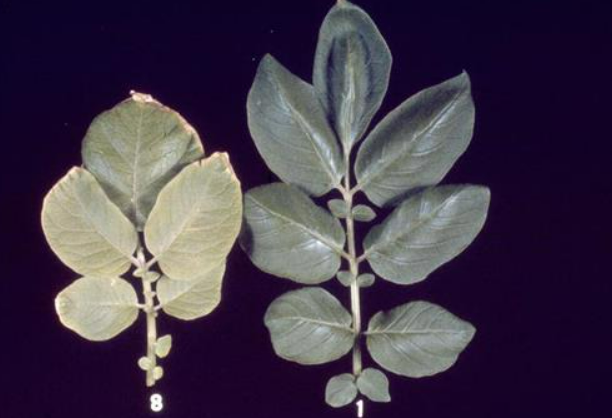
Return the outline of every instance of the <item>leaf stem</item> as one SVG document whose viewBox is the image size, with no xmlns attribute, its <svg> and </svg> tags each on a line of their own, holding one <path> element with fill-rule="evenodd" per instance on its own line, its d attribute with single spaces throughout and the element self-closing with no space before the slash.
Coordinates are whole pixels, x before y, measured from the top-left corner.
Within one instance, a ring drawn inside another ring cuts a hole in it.
<svg viewBox="0 0 612 418">
<path fill-rule="evenodd" d="M 155 308 L 154 299 L 155 293 L 152 288 L 152 282 L 147 279 L 149 266 L 145 259 L 144 252 L 141 247 L 138 248 L 137 259 L 139 263 L 138 268 L 141 270 L 143 287 L 144 301 L 145 299 L 144 310 L 146 314 L 147 336 L 147 352 L 146 356 L 149 361 L 149 367 L 146 372 L 146 383 L 147 387 L 152 387 L 155 383 L 155 378 L 153 372 L 156 366 L 156 359 L 155 346 L 157 339 L 157 326 L 156 321 L 157 313 Z"/>
<path fill-rule="evenodd" d="M 353 327 L 353 331 L 355 335 L 355 341 L 352 352 L 352 362 L 353 374 L 356 378 L 361 372 L 362 368 L 361 348 L 360 345 L 361 321 L 360 294 L 357 279 L 359 272 L 359 265 L 356 254 L 354 221 L 352 212 L 353 200 L 353 195 L 350 190 L 350 148 L 344 147 L 344 154 L 345 164 L 346 170 L 344 180 L 345 183 L 343 197 L 345 201 L 346 209 L 346 228 L 348 248 L 348 255 L 349 269 L 351 276 L 351 283 L 350 287 L 351 297 L 351 307 Z"/>
</svg>

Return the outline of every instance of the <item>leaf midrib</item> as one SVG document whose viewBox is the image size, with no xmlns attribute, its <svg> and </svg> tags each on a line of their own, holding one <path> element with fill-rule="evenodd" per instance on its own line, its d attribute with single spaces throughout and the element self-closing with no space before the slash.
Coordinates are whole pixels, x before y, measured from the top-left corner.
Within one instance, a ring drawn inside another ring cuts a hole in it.
<svg viewBox="0 0 612 418">
<path fill-rule="evenodd" d="M 364 251 L 363 257 L 367 258 L 369 254 L 376 252 L 383 247 L 385 247 L 405 236 L 410 234 L 422 227 L 426 223 L 434 219 L 436 215 L 448 205 L 450 201 L 455 199 L 460 192 L 456 192 L 446 199 L 441 204 L 437 206 L 426 215 L 422 217 L 419 217 L 418 221 L 414 223 L 412 228 L 403 232 L 400 229 L 397 234 L 391 235 L 390 239 L 374 244 Z M 422 198 L 420 203 L 422 204 Z"/>
<path fill-rule="evenodd" d="M 332 328 L 340 329 L 349 333 L 353 335 L 353 330 L 351 327 L 342 325 L 337 323 L 314 319 L 307 318 L 300 316 L 284 316 L 279 318 L 268 321 L 270 322 L 274 322 L 278 321 L 291 320 L 309 323 L 321 325 L 326 326 Z"/>
<path fill-rule="evenodd" d="M 406 141 L 409 145 L 400 152 L 392 154 L 385 164 L 384 159 L 378 170 L 371 171 L 360 179 L 358 186 L 360 189 L 364 189 L 368 186 L 370 182 L 378 177 L 389 167 L 393 165 L 412 149 L 418 141 L 418 139 L 422 136 L 442 119 L 456 104 L 463 93 L 463 89 L 458 89 L 452 100 L 444 107 L 440 113 L 421 130 L 414 134 L 412 141 Z M 376 133 L 378 126 L 372 134 Z M 381 124 L 386 121 L 384 119 Z"/>
<path fill-rule="evenodd" d="M 114 249 L 120 254 L 125 257 L 130 257 L 131 253 L 127 254 L 117 245 L 103 232 L 104 228 L 99 229 L 97 222 L 95 222 L 89 211 L 82 201 L 80 193 L 75 190 L 75 194 L 78 203 L 82 210 L 85 215 L 87 221 L 93 228 L 95 232 L 101 237 Z M 98 188 L 97 192 L 104 193 L 96 183 L 94 187 Z M 112 203 L 108 202 L 103 202 L 108 205 L 112 205 Z M 115 207 L 110 207 L 111 211 Z M 123 213 L 119 212 L 122 217 Z"/>
<path fill-rule="evenodd" d="M 142 124 L 144 113 L 144 106 L 139 106 L 140 114 L 139 114 L 137 130 L 136 137 L 136 143 L 134 155 L 134 159 L 132 171 L 132 191 L 130 201 L 130 203 L 134 208 L 135 213 L 134 214 L 136 218 L 140 212 L 139 207 L 137 196 L 138 196 L 137 189 L 137 179 L 138 177 L 136 173 L 138 168 L 141 141 L 142 139 L 141 131 L 142 129 Z"/>
<path fill-rule="evenodd" d="M 274 215 L 275 216 L 292 224 L 321 242 L 327 246 L 332 250 L 339 255 L 341 255 L 343 251 L 342 249 L 322 236 L 314 232 L 303 225 L 273 210 L 256 200 L 250 193 L 247 197 L 251 200 L 260 208 Z"/>
<path fill-rule="evenodd" d="M 280 81 L 278 81 L 277 87 L 277 91 L 283 103 L 287 108 L 309 140 L 308 142 L 321 164 L 330 181 L 330 186 L 335 186 L 339 183 L 339 179 L 337 179 L 326 159 L 321 155 L 310 131 L 307 124 L 302 116 L 291 104 L 284 92 L 284 88 L 280 88 Z M 307 89 L 310 91 L 311 86 L 307 84 Z M 298 80 L 298 82 L 302 82 L 302 80 Z M 321 136 L 325 138 L 325 135 Z"/>
</svg>

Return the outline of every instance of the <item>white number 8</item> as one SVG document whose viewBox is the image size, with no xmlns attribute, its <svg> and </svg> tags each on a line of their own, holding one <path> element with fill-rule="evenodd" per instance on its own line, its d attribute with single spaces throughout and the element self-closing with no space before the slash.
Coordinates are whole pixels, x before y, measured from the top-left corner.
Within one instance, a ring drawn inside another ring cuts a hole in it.
<svg viewBox="0 0 612 418">
<path fill-rule="evenodd" d="M 152 411 L 154 412 L 158 412 L 162 411 L 163 407 L 163 399 L 161 395 L 159 394 L 152 394 L 150 398 L 151 406 L 150 406 Z"/>
</svg>

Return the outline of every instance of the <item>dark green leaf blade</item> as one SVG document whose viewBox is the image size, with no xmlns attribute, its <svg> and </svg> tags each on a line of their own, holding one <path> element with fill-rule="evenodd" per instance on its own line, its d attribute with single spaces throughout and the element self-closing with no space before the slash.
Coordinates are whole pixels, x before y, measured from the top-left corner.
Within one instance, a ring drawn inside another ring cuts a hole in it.
<svg viewBox="0 0 612 418">
<path fill-rule="evenodd" d="M 329 119 L 345 147 L 349 148 L 361 138 L 372 118 L 380 106 L 388 87 L 392 59 L 388 46 L 372 20 L 363 10 L 347 1 L 343 1 L 332 8 L 326 17 L 320 29 L 313 74 L 313 82 L 318 96 L 327 112 Z"/>
<path fill-rule="evenodd" d="M 353 276 L 350 272 L 346 270 L 342 270 L 337 272 L 336 277 L 339 282 L 344 286 L 349 288 L 352 282 Z"/>
<path fill-rule="evenodd" d="M 341 407 L 350 404 L 356 397 L 358 392 L 354 376 L 348 373 L 346 373 L 331 377 L 326 386 L 325 393 L 325 399 L 327 404 L 335 408 Z"/>
<path fill-rule="evenodd" d="M 372 208 L 366 205 L 360 204 L 353 207 L 352 213 L 354 220 L 360 222 L 369 222 L 375 219 L 376 215 Z"/>
<path fill-rule="evenodd" d="M 324 111 L 315 96 L 313 87 L 292 74 L 271 56 L 267 54 L 261 62 L 247 100 L 248 120 L 250 131 L 259 152 L 271 170 L 283 181 L 298 186 L 311 195 L 319 196 L 327 192 L 339 184 L 344 171 L 344 161 L 334 134 L 325 117 Z"/>
<path fill-rule="evenodd" d="M 344 200 L 338 199 L 332 199 L 327 202 L 327 205 L 330 211 L 336 218 L 340 218 L 341 219 L 346 218 L 347 212 L 346 202 Z"/>
<path fill-rule="evenodd" d="M 360 274 L 357 278 L 357 282 L 358 286 L 362 288 L 366 288 L 371 286 L 373 285 L 375 281 L 375 277 L 373 274 L 369 273 L 362 273 L 364 274 Z"/>
<path fill-rule="evenodd" d="M 367 333 L 367 347 L 373 359 L 385 369 L 404 376 L 417 378 L 437 374 L 450 368 L 456 361 L 459 355 L 466 347 L 472 339 L 475 333 L 475 328 L 470 324 L 438 306 L 427 302 L 419 301 L 402 305 L 387 312 L 380 312 L 373 316 L 369 324 Z"/>
<path fill-rule="evenodd" d="M 108 196 L 139 229 L 143 227 L 161 189 L 185 166 L 203 156 L 203 147 L 197 132 L 177 113 L 145 94 L 133 93 L 132 97 L 96 117 L 89 128 L 83 142 L 82 155 L 85 166 L 101 184 Z"/>
<path fill-rule="evenodd" d="M 372 202 L 381 207 L 386 205 L 395 204 L 415 188 L 436 185 L 446 174 L 468 146 L 472 136 L 474 121 L 474 107 L 470 90 L 470 81 L 466 72 L 435 86 L 424 90 L 411 97 L 385 117 L 368 136 L 360 148 L 356 158 L 355 169 L 358 186 Z"/>
<path fill-rule="evenodd" d="M 375 402 L 390 402 L 391 398 L 389 392 L 389 382 L 384 373 L 377 369 L 373 368 L 367 368 L 362 371 L 357 379 L 356 384 L 359 391 L 361 393 L 369 399 Z"/>
<path fill-rule="evenodd" d="M 310 284 L 320 283 L 333 277 L 340 267 L 341 256 L 346 238 L 340 222 L 325 210 L 319 207 L 304 193 L 295 187 L 280 182 L 251 189 L 245 196 L 244 203 L 245 224 L 240 238 L 240 244 L 255 265 L 265 272 L 301 283 Z"/>
<path fill-rule="evenodd" d="M 475 238 L 484 224 L 489 206 L 490 192 L 488 188 L 482 186 L 463 185 L 459 186 L 443 186 L 427 189 L 409 198 L 396 208 L 383 223 L 372 228 L 364 240 L 365 255 L 375 273 L 392 282 L 399 284 L 412 284 L 425 279 L 430 273 L 462 252 Z"/>
<path fill-rule="evenodd" d="M 353 348 L 354 335 L 351 325 L 352 320 L 351 316 L 335 297 L 320 287 L 312 287 L 289 292 L 282 295 L 272 302 L 265 315 L 264 321 L 269 331 L 274 349 L 278 356 L 284 359 L 306 365 L 321 364 L 333 361 L 343 356 Z"/>
</svg>

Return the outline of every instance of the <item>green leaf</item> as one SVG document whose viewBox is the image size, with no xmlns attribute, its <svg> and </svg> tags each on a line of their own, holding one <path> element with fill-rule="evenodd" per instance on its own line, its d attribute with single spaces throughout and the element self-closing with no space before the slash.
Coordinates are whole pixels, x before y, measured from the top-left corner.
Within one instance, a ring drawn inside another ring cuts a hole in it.
<svg viewBox="0 0 612 418">
<path fill-rule="evenodd" d="M 348 149 L 361 138 L 372 118 L 380 106 L 388 87 L 392 59 L 389 49 L 380 33 L 371 19 L 363 10 L 347 1 L 343 1 L 332 8 L 326 17 L 320 30 L 314 65 L 313 79 L 315 90 L 325 109 L 329 118 L 342 142 Z"/>
<path fill-rule="evenodd" d="M 423 280 L 433 271 L 459 254 L 473 241 L 485 222 L 490 199 L 489 189 L 481 186 L 462 185 L 460 186 L 443 186 L 428 189 L 408 199 L 395 209 L 383 223 L 372 228 L 364 240 L 365 255 L 375 273 L 392 282 L 400 284 L 411 284 Z"/>
<path fill-rule="evenodd" d="M 347 405 L 355 399 L 357 395 L 357 387 L 355 384 L 355 380 L 353 374 L 345 373 L 332 377 L 327 383 L 325 391 L 325 399 L 327 404 L 336 408 Z"/>
<path fill-rule="evenodd" d="M 365 273 L 358 276 L 357 279 L 358 286 L 364 288 L 369 287 L 373 285 L 375 281 L 375 277 L 373 274 L 369 273 Z"/>
<path fill-rule="evenodd" d="M 376 218 L 376 213 L 368 206 L 359 204 L 355 206 L 352 211 L 352 214 L 355 221 L 364 222 L 369 222 Z"/>
<path fill-rule="evenodd" d="M 155 344 L 155 355 L 161 358 L 165 358 L 170 352 L 172 345 L 172 335 L 165 335 L 159 338 L 158 338 Z"/>
<path fill-rule="evenodd" d="M 226 153 L 215 153 L 211 157 L 194 163 L 184 168 L 161 192 L 145 226 L 144 234 L 147 248 L 155 257 L 162 271 L 173 280 L 193 280 L 202 276 L 225 260 L 240 230 L 242 211 L 240 184 L 233 171 Z"/>
<path fill-rule="evenodd" d="M 435 185 L 444 177 L 468 146 L 472 136 L 474 121 L 474 108 L 470 91 L 470 80 L 466 72 L 460 75 L 435 86 L 424 90 L 411 97 L 385 117 L 368 136 L 359 150 L 355 164 L 355 170 L 358 186 L 372 202 L 381 207 L 386 205 L 395 204 L 416 188 Z"/>
<path fill-rule="evenodd" d="M 177 113 L 144 94 L 134 93 L 132 97 L 96 117 L 92 123 L 84 139 L 82 153 L 85 167 L 94 174 L 110 198 L 139 229 L 143 227 L 161 189 L 186 165 L 203 156 L 203 147 L 196 131 Z"/>
<path fill-rule="evenodd" d="M 320 283 L 333 277 L 340 267 L 343 248 L 346 238 L 340 222 L 323 209 L 319 207 L 305 194 L 295 187 L 280 182 L 252 189 L 246 194 L 244 203 L 245 225 L 240 240 L 241 246 L 255 265 L 265 272 L 301 283 L 312 284 Z"/>
<path fill-rule="evenodd" d="M 78 273 L 84 275 L 113 277 L 125 273 L 131 265 L 130 259 L 137 246 L 137 233 L 133 225 L 109 199 L 91 174 L 82 168 L 73 167 L 51 190 L 44 199 L 42 214 L 42 225 L 47 241 L 54 252 L 65 264 Z"/>
<path fill-rule="evenodd" d="M 147 357 L 144 357 L 144 356 L 140 358 L 139 359 L 137 363 L 140 369 L 144 371 L 147 371 L 151 369 L 152 365 L 152 364 L 151 360 Z"/>
<path fill-rule="evenodd" d="M 163 377 L 164 373 L 164 369 L 160 366 L 156 366 L 153 370 L 153 377 L 155 381 L 159 380 Z"/>
<path fill-rule="evenodd" d="M 471 341 L 475 333 L 475 328 L 467 322 L 460 319 L 437 305 L 421 301 L 417 301 L 402 305 L 387 312 L 380 312 L 373 316 L 369 324 L 367 333 L 367 347 L 373 359 L 384 368 L 392 372 L 402 375 L 415 378 L 432 375 L 446 370 L 455 363 L 459 355 Z"/>
<path fill-rule="evenodd" d="M 346 287 L 350 287 L 352 280 L 352 274 L 348 271 L 344 270 L 340 270 L 336 275 L 336 277 L 341 284 Z"/>
<path fill-rule="evenodd" d="M 271 56 L 267 54 L 261 62 L 247 100 L 248 120 L 250 131 L 259 152 L 270 168 L 279 178 L 288 183 L 298 186 L 311 195 L 318 196 L 324 194 L 339 184 L 344 172 L 344 161 L 334 134 L 327 122 L 325 114 L 319 102 L 315 96 L 313 87 L 292 74 Z"/>
<path fill-rule="evenodd" d="M 126 281 L 120 278 L 102 278 L 84 277 L 78 279 L 58 294 L 55 300 L 55 308 L 63 325 L 85 338 L 92 341 L 103 341 L 111 339 L 127 328 L 136 320 L 138 313 L 138 301 L 134 288 Z"/>
<path fill-rule="evenodd" d="M 354 341 L 354 335 L 351 325 L 352 320 L 351 316 L 335 297 L 320 287 L 314 287 L 288 292 L 277 298 L 269 307 L 265 315 L 264 321 L 269 330 L 275 352 L 283 359 L 307 365 L 327 363 L 342 357 L 352 349 Z"/>
<path fill-rule="evenodd" d="M 166 276 L 162 276 L 157 285 L 157 296 L 164 312 L 173 317 L 184 320 L 193 320 L 207 315 L 217 307 L 221 299 L 221 288 L 222 280 L 225 270 L 226 263 L 224 261 L 213 269 L 193 280 L 187 281 L 179 281 L 170 279 Z"/>
<path fill-rule="evenodd" d="M 346 203 L 344 200 L 336 199 L 332 199 L 327 202 L 327 205 L 331 213 L 337 218 L 345 218 L 347 214 L 346 208 Z"/>
<path fill-rule="evenodd" d="M 377 369 L 373 368 L 367 368 L 362 371 L 357 379 L 356 384 L 359 392 L 369 399 L 375 402 L 390 402 L 391 398 L 389 392 L 389 382 L 384 373 Z"/>
</svg>

